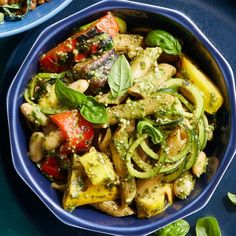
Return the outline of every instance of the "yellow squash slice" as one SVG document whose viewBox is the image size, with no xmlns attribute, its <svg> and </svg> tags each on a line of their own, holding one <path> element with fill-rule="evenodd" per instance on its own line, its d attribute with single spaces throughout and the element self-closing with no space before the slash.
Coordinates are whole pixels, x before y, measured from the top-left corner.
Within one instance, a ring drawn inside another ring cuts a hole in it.
<svg viewBox="0 0 236 236">
<path fill-rule="evenodd" d="M 202 72 L 185 56 L 183 56 L 182 61 L 182 71 L 193 84 L 203 93 L 204 101 L 204 110 L 210 114 L 212 114 L 216 113 L 223 103 L 223 98 L 219 90 L 207 76 Z"/>
<path fill-rule="evenodd" d="M 72 170 L 68 178 L 66 189 L 64 192 L 63 201 L 63 207 L 65 210 L 72 211 L 78 206 L 89 204 L 117 199 L 119 195 L 118 188 L 114 185 L 106 185 L 102 184 L 98 185 L 94 185 L 89 181 L 87 176 L 82 165 L 79 160 L 80 157 L 74 156 L 72 160 Z"/>
</svg>

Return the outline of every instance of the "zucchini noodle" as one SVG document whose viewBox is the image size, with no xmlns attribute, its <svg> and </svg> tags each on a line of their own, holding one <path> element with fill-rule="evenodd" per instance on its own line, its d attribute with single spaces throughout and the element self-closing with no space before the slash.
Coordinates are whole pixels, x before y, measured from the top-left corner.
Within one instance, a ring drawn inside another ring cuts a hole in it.
<svg viewBox="0 0 236 236">
<path fill-rule="evenodd" d="M 134 142 L 130 148 L 126 156 L 126 164 L 129 172 L 134 176 L 138 178 L 149 178 L 155 176 L 160 170 L 166 158 L 166 152 L 164 146 L 164 144 L 162 144 L 162 146 L 159 158 L 157 162 L 157 163 L 154 164 L 154 167 L 151 166 L 146 163 L 136 155 L 134 155 L 135 150 L 147 137 L 147 135 L 143 135 L 136 140 Z M 135 169 L 131 161 L 132 158 L 138 166 L 142 169 L 144 169 L 144 172 L 139 171 Z"/>
<path fill-rule="evenodd" d="M 192 120 L 194 124 L 198 124 L 197 123 L 203 114 L 204 110 L 204 101 L 202 96 L 199 90 L 192 84 L 190 82 L 183 79 L 176 78 L 178 79 L 171 79 L 165 82 L 161 87 L 165 88 L 168 87 L 178 87 L 180 90 L 181 88 L 183 89 L 190 93 L 192 97 L 195 104 L 195 107 L 193 113 L 193 118 Z"/>
</svg>

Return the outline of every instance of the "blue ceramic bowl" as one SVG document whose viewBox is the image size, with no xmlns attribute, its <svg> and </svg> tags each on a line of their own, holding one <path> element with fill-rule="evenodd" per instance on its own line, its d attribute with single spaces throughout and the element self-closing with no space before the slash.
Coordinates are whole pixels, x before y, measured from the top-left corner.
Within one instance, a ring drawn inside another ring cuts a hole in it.
<svg viewBox="0 0 236 236">
<path fill-rule="evenodd" d="M 25 182 L 54 214 L 59 219 L 68 225 L 93 231 L 116 235 L 143 235 L 148 234 L 180 218 L 182 218 L 199 210 L 206 205 L 220 181 L 233 158 L 235 154 L 236 124 L 236 103 L 234 78 L 233 73 L 229 65 L 223 57 L 191 20 L 181 13 L 171 9 L 132 2 L 117 0 L 115 1 L 107 0 L 102 1 L 52 25 L 44 30 L 39 36 L 23 63 L 12 83 L 8 93 L 7 102 L 7 107 L 11 147 L 13 163 L 17 172 Z M 146 26 L 166 28 L 182 39 L 185 45 L 183 49 L 186 53 L 190 54 L 192 58 L 199 62 L 201 67 L 207 72 L 214 82 L 220 89 L 224 97 L 225 102 L 218 114 L 217 120 L 219 124 L 214 141 L 208 148 L 208 155 L 215 157 L 210 159 L 210 166 L 211 168 L 205 176 L 199 180 L 195 189 L 189 198 L 183 201 L 178 200 L 163 213 L 150 219 L 138 219 L 134 216 L 122 218 L 115 218 L 86 206 L 80 207 L 71 213 L 66 212 L 61 206 L 61 199 L 55 190 L 51 188 L 50 183 L 38 170 L 36 166 L 30 161 L 27 155 L 27 151 L 29 135 L 25 126 L 24 119 L 20 113 L 19 108 L 23 101 L 23 93 L 29 80 L 38 70 L 38 60 L 41 54 L 45 52 L 70 35 L 73 28 L 77 26 L 91 21 L 103 15 L 107 11 L 111 11 L 124 17 L 132 26 Z"/>
<path fill-rule="evenodd" d="M 25 17 L 21 20 L 13 21 L 5 20 L 5 22 L 1 24 L 0 25 L 0 38 L 1 38 L 14 35 L 25 31 L 37 26 L 38 25 L 44 22 L 52 17 L 58 13 L 66 7 L 72 0 L 49 0 L 51 1 L 41 5 L 37 6 L 35 10 L 31 11 L 28 12 Z"/>
</svg>

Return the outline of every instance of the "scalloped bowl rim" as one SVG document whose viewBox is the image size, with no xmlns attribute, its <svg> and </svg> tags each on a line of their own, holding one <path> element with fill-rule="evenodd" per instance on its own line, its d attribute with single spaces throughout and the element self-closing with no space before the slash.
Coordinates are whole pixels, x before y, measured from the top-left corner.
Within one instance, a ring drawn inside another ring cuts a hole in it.
<svg viewBox="0 0 236 236">
<path fill-rule="evenodd" d="M 37 46 L 38 41 L 48 34 L 46 33 L 54 30 L 59 26 L 75 18 L 83 19 L 88 16 L 91 16 L 91 12 L 98 10 L 100 11 L 104 10 L 125 9 L 137 10 L 160 14 L 170 18 L 186 28 L 194 34 L 196 38 L 202 42 L 215 59 L 223 74 L 224 78 L 229 78 L 225 81 L 230 98 L 230 108 L 236 111 L 235 85 L 233 72 L 229 64 L 195 24 L 181 12 L 168 8 L 141 3 L 119 0 L 114 1 L 110 0 L 105 0 L 92 5 L 89 7 L 55 23 L 45 29 L 38 37 L 25 59 L 12 82 L 7 95 L 7 111 L 12 158 L 14 167 L 19 175 L 24 181 L 58 219 L 68 225 L 75 227 L 92 231 L 105 233 L 115 235 L 141 235 L 148 234 L 155 231 L 157 229 L 176 220 L 187 216 L 201 209 L 207 204 L 235 155 L 236 151 L 234 142 L 236 135 L 232 132 L 230 133 L 229 142 L 222 159 L 222 162 L 214 176 L 212 177 L 211 181 L 199 196 L 182 209 L 170 216 L 168 220 L 162 219 L 158 222 L 152 222 L 144 226 L 130 227 L 116 227 L 100 225 L 77 217 L 65 211 L 59 206 L 48 196 L 43 191 L 33 178 L 24 163 L 22 154 L 17 140 L 14 134 L 17 125 L 16 122 L 11 123 L 11 117 L 15 117 L 18 110 L 14 109 L 16 101 L 15 89 L 19 89 L 20 85 L 17 82 L 24 72 L 24 68 L 29 64 L 29 59 L 34 56 L 34 50 Z M 236 130 L 236 116 L 236 112 L 232 112 L 231 116 L 230 125 L 230 130 Z M 11 102 L 13 99 L 13 105 Z"/>
</svg>

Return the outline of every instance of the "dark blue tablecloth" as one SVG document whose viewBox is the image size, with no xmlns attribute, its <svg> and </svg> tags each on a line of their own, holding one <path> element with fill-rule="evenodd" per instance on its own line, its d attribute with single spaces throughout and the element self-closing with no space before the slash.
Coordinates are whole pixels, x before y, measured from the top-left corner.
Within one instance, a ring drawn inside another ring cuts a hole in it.
<svg viewBox="0 0 236 236">
<path fill-rule="evenodd" d="M 63 224 L 50 212 L 22 181 L 13 168 L 10 151 L 7 126 L 5 101 L 8 88 L 10 83 L 38 33 L 43 30 L 46 26 L 64 17 L 82 9 L 99 1 L 93 0 L 74 0 L 69 6 L 56 16 L 50 20 L 34 29 L 29 32 L 0 40 L 0 120 L 1 124 L 0 133 L 0 236 L 35 236 L 40 235 L 61 236 L 65 235 L 70 236 L 77 235 L 89 236 L 101 235 L 103 234 L 93 233 L 83 230 L 73 228 Z M 222 54 L 231 65 L 236 74 L 236 4 L 234 0 L 150 0 L 139 0 L 143 2 L 173 8 L 181 11 L 192 19 Z M 207 206 L 198 212 L 186 218 L 191 225 L 193 230 L 198 218 L 205 216 L 213 216 L 218 219 L 223 235 L 230 236 L 236 235 L 236 206 L 231 205 L 226 196 L 228 191 L 236 193 L 236 160 L 233 161 Z M 10 57 L 18 45 L 18 49 L 14 55 L 14 57 Z M 193 231 L 189 234 L 195 235 Z"/>
</svg>

